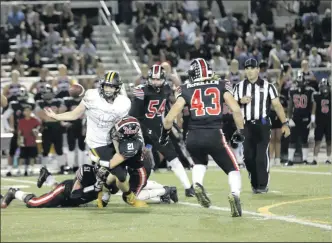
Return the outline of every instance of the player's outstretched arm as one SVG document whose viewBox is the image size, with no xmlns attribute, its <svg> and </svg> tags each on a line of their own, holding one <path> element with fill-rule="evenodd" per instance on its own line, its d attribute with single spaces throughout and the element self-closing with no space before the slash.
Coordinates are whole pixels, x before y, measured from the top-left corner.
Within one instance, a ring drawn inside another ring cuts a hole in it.
<svg viewBox="0 0 332 243">
<path fill-rule="evenodd" d="M 173 125 L 174 120 L 175 120 L 182 111 L 186 103 L 186 102 L 183 97 L 178 97 L 175 103 L 171 108 L 164 120 L 163 123 L 164 128 L 167 130 L 171 129 Z"/>
<path fill-rule="evenodd" d="M 45 108 L 44 110 L 46 115 L 54 119 L 61 121 L 69 121 L 76 120 L 82 116 L 86 109 L 86 107 L 82 101 L 81 102 L 74 110 L 66 112 L 59 114 L 54 113 L 50 108 Z"/>
<path fill-rule="evenodd" d="M 238 103 L 234 98 L 230 92 L 225 92 L 224 95 L 224 99 L 226 103 L 232 111 L 234 120 L 236 125 L 238 129 L 244 129 L 244 121 L 239 104 Z"/>
</svg>

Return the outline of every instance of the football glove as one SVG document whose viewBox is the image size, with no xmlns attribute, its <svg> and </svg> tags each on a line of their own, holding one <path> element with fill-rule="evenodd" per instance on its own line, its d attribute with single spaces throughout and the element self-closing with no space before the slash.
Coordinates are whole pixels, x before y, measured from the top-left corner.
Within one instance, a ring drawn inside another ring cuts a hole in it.
<svg viewBox="0 0 332 243">
<path fill-rule="evenodd" d="M 296 125 L 294 121 L 292 120 L 294 119 L 290 119 L 289 122 L 289 127 L 295 127 Z"/>
<path fill-rule="evenodd" d="M 163 146 L 167 145 L 167 144 L 169 140 L 169 135 L 171 131 L 171 129 L 166 130 L 163 126 L 162 129 L 161 135 L 159 139 L 159 142 L 161 146 Z"/>
<path fill-rule="evenodd" d="M 236 144 L 241 143 L 243 143 L 245 139 L 245 136 L 243 135 L 244 131 L 244 129 L 238 129 L 240 130 L 236 130 L 232 136 L 231 141 L 232 139 L 232 142 Z"/>
</svg>

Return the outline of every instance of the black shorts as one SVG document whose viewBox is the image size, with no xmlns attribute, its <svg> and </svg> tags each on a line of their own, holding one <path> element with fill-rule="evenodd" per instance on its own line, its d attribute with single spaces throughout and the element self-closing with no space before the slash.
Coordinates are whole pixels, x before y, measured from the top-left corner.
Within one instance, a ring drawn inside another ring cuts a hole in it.
<svg viewBox="0 0 332 243">
<path fill-rule="evenodd" d="M 113 144 L 109 144 L 111 145 L 108 145 L 91 149 L 90 150 L 94 156 L 96 156 L 100 158 L 100 160 L 109 161 L 113 158 L 113 156 L 116 152 L 114 147 Z M 117 177 L 120 182 L 124 182 L 126 179 L 127 171 L 126 167 L 126 163 L 123 163 L 121 164 L 110 170 L 110 171 L 113 175 Z"/>
<path fill-rule="evenodd" d="M 322 141 L 322 140 L 325 135 L 325 137 L 326 142 L 331 142 L 331 121 L 321 121 L 317 120 L 316 122 L 316 126 L 314 134 L 315 136 L 315 141 Z"/>
<path fill-rule="evenodd" d="M 275 111 L 271 111 L 269 116 L 271 120 L 271 129 L 280 129 L 282 126 L 282 124 Z"/>
<path fill-rule="evenodd" d="M 306 127 L 308 126 L 310 122 L 308 118 L 308 121 L 296 120 L 295 121 L 294 119 L 295 127 L 291 127 L 290 143 L 292 144 L 296 144 L 299 139 L 301 142 L 301 144 L 307 144 L 310 130 L 310 129 Z"/>
<path fill-rule="evenodd" d="M 21 147 L 20 150 L 20 158 L 23 159 L 27 159 L 36 158 L 38 154 L 38 152 L 37 147 Z"/>
<path fill-rule="evenodd" d="M 232 151 L 230 147 L 227 143 L 226 139 L 221 129 L 199 129 L 195 130 L 189 130 L 187 137 L 187 148 L 190 153 L 195 164 L 199 164 L 208 165 L 208 155 L 210 155 L 222 170 L 227 174 L 232 171 L 238 171 L 239 169 L 235 156 Z"/>
<path fill-rule="evenodd" d="M 14 156 L 18 147 L 17 140 L 18 138 L 16 133 L 14 133 L 13 136 L 10 141 L 9 154 L 12 158 Z"/>
<path fill-rule="evenodd" d="M 223 121 L 223 123 L 222 130 L 226 139 L 226 141 L 230 143 L 231 141 L 232 136 L 236 130 L 236 125 L 233 119 L 231 119 Z"/>
</svg>

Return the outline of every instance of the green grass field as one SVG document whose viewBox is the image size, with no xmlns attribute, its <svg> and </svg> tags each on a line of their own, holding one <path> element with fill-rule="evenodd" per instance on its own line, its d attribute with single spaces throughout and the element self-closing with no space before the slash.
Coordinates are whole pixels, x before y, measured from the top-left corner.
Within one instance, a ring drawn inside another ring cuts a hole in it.
<svg viewBox="0 0 332 243">
<path fill-rule="evenodd" d="M 241 199 L 244 212 L 242 218 L 231 218 L 227 198 L 229 189 L 226 175 L 221 171 L 214 169 L 208 169 L 204 183 L 212 201 L 213 206 L 208 209 L 199 207 L 195 198 L 184 198 L 184 191 L 173 173 L 156 173 L 149 178 L 165 185 L 177 185 L 180 199 L 178 204 L 163 205 L 151 204 L 149 208 L 140 209 L 132 208 L 124 203 L 119 196 L 114 196 L 107 208 L 99 209 L 93 204 L 81 208 L 30 209 L 20 202 L 16 200 L 6 209 L 1 210 L 1 242 L 14 241 L 19 242 L 36 241 L 87 242 L 134 241 L 180 241 L 184 242 L 205 241 L 293 241 L 304 241 L 327 242 L 332 241 L 332 181 L 331 166 L 321 165 L 317 167 L 300 166 L 292 168 L 272 168 L 269 194 L 253 195 L 250 186 L 246 171 L 242 170 L 242 179 L 243 187 Z M 35 185 L 36 178 L 1 178 L 1 193 L 4 194 L 9 186 L 22 187 L 23 191 L 33 192 L 38 195 L 46 192 L 48 188 L 37 189 Z M 56 176 L 58 182 L 69 176 Z"/>
</svg>

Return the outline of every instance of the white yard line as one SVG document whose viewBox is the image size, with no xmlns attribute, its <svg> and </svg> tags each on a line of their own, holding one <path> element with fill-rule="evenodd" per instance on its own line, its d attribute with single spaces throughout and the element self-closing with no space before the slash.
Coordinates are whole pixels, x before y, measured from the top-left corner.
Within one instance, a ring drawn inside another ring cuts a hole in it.
<svg viewBox="0 0 332 243">
<path fill-rule="evenodd" d="M 319 228 L 332 231 L 332 226 L 330 225 L 323 224 L 311 222 L 295 218 L 285 217 L 287 216 L 269 215 L 265 215 L 260 213 L 249 211 L 243 211 L 244 216 L 245 215 L 249 215 L 257 217 L 261 217 L 265 219 L 269 219 L 283 221 L 290 223 L 294 223 L 298 224 L 303 225 Z M 10 178 L 1 178 L 1 180 L 8 181 L 23 183 L 31 184 L 35 184 L 37 183 L 32 181 L 26 180 L 22 180 Z M 211 206 L 208 210 L 214 210 L 221 211 L 230 212 L 230 209 L 228 208 L 215 206 Z M 192 207 L 201 207 L 201 205 L 193 203 L 185 202 L 178 202 L 179 204 Z"/>
</svg>

